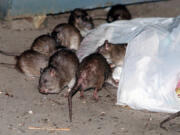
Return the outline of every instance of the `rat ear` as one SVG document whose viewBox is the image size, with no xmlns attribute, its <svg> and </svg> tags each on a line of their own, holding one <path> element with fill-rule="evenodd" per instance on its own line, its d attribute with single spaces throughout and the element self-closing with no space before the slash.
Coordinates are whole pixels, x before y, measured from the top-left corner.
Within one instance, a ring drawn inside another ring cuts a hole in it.
<svg viewBox="0 0 180 135">
<path fill-rule="evenodd" d="M 108 44 L 108 40 L 106 40 L 105 39 L 104 44 Z"/>
<path fill-rule="evenodd" d="M 109 50 L 109 45 L 108 40 L 105 40 L 104 45 L 105 43 L 105 49 L 108 50 Z"/>
<path fill-rule="evenodd" d="M 125 49 L 126 49 L 128 44 L 126 42 L 124 45 Z"/>
<path fill-rule="evenodd" d="M 51 77 L 55 76 L 55 72 L 56 73 L 54 69 L 51 69 L 50 72 Z"/>
</svg>

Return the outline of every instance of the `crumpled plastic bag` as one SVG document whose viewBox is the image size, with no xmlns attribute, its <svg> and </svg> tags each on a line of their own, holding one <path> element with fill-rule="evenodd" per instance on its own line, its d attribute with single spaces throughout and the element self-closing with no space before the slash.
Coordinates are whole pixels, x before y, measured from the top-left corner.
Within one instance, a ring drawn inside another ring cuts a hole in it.
<svg viewBox="0 0 180 135">
<path fill-rule="evenodd" d="M 135 109 L 145 109 L 150 111 L 161 112 L 167 112 L 172 113 L 180 111 L 180 100 L 177 96 L 175 91 L 177 83 L 180 79 L 180 16 L 175 18 L 141 18 L 135 19 L 128 21 L 119 21 L 109 24 L 105 24 L 100 26 L 94 30 L 90 32 L 87 36 L 82 42 L 80 49 L 77 54 L 81 60 L 86 56 L 95 51 L 98 47 L 102 45 L 106 39 L 110 42 L 115 44 L 122 43 L 128 43 L 128 45 L 126 53 L 123 67 L 120 76 L 120 80 L 118 89 L 117 94 L 117 105 L 127 105 Z"/>
<path fill-rule="evenodd" d="M 127 20 L 115 21 L 117 22 L 103 24 L 89 32 L 86 37 L 85 37 L 81 43 L 79 50 L 78 49 L 77 54 L 80 60 L 84 59 L 83 58 L 91 53 L 93 53 L 97 48 L 103 44 L 105 40 L 107 40 L 112 43 L 116 44 L 121 43 L 127 43 L 130 41 L 137 35 L 143 31 L 145 27 L 150 26 L 157 25 L 162 27 L 166 29 L 167 27 L 167 29 L 171 27 L 171 23 L 173 22 L 174 18 L 139 18 L 131 20 Z"/>
</svg>

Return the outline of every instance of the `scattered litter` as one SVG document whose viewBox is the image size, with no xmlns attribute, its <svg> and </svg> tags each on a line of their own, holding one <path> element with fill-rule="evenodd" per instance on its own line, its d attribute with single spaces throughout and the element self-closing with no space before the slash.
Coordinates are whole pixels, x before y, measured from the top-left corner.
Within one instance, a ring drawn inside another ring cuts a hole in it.
<svg viewBox="0 0 180 135">
<path fill-rule="evenodd" d="M 28 111 L 29 114 L 33 114 L 33 111 L 31 110 Z"/>
<path fill-rule="evenodd" d="M 105 116 L 106 112 L 101 112 L 100 116 Z"/>
<path fill-rule="evenodd" d="M 13 95 L 8 93 L 9 92 L 5 92 L 5 95 L 9 97 L 15 97 Z"/>
<path fill-rule="evenodd" d="M 82 101 L 83 104 L 87 104 L 86 103 L 85 99 L 84 101 Z"/>
<path fill-rule="evenodd" d="M 36 29 L 40 28 L 40 27 L 45 21 L 47 16 L 45 15 L 37 15 L 39 16 L 34 16 L 33 18 L 33 22 Z"/>
<path fill-rule="evenodd" d="M 149 121 L 152 121 L 152 117 L 151 118 L 150 116 Z"/>
<path fill-rule="evenodd" d="M 70 128 L 59 128 L 45 127 L 30 127 L 32 126 L 28 127 L 28 129 L 35 130 L 45 130 L 58 131 L 70 131 Z"/>
<path fill-rule="evenodd" d="M 178 80 L 178 81 L 175 91 L 176 89 L 176 93 L 178 97 L 179 99 L 180 97 L 180 80 Z"/>
<path fill-rule="evenodd" d="M 121 107 L 128 109 L 132 109 L 127 105 L 125 105 Z"/>
</svg>

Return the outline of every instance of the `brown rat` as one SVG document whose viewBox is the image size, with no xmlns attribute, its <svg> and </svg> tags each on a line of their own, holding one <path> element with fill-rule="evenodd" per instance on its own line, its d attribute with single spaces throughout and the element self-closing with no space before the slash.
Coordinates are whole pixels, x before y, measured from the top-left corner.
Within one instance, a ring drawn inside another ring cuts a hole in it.
<svg viewBox="0 0 180 135">
<path fill-rule="evenodd" d="M 76 8 L 78 9 L 74 9 L 71 13 L 69 17 L 68 23 L 76 27 L 80 32 L 83 37 L 86 35 L 88 31 L 94 28 L 94 24 L 92 19 L 84 9 Z"/>
<path fill-rule="evenodd" d="M 70 49 L 78 50 L 79 47 L 82 40 L 82 37 L 78 29 L 72 25 L 63 23 L 64 24 L 59 24 L 56 26 L 55 27 L 53 30 L 51 35 L 55 38 L 57 43 Z"/>
<path fill-rule="evenodd" d="M 74 86 L 70 92 L 69 93 L 68 97 L 69 113 L 70 121 L 72 121 L 72 98 L 74 94 L 78 91 L 80 91 L 81 97 L 83 96 L 83 91 L 87 89 L 91 88 L 95 89 L 93 95 L 96 100 L 98 99 L 97 92 L 101 89 L 103 85 L 105 80 L 107 80 L 108 77 L 111 71 L 110 67 L 106 60 L 101 54 L 97 53 L 94 53 L 84 58 L 80 64 L 77 72 L 76 79 L 77 77 L 76 82 Z"/>
<path fill-rule="evenodd" d="M 39 87 L 39 92 L 41 93 L 48 94 L 57 93 L 61 92 L 66 86 L 68 86 L 70 90 L 73 86 L 75 82 L 75 74 L 76 74 L 79 63 L 79 61 L 76 55 L 72 50 L 66 49 L 63 49 L 59 50 L 54 54 L 50 57 L 49 64 L 49 66 L 43 70 L 40 77 L 39 84 L 38 89 Z"/>
<path fill-rule="evenodd" d="M 0 65 L 3 65 L 7 67 L 11 67 L 15 68 L 19 71 L 30 77 L 39 77 L 40 75 L 40 70 L 41 68 L 45 68 L 47 66 L 48 62 L 48 57 L 44 56 L 44 55 L 32 50 L 27 50 L 22 53 L 22 54 L 18 56 L 14 56 L 16 59 L 16 64 L 0 63 Z"/>
<path fill-rule="evenodd" d="M 40 53 L 47 56 L 51 56 L 55 51 L 57 51 L 58 48 L 63 48 L 62 46 L 57 44 L 54 38 L 53 38 L 48 34 L 45 34 L 38 36 L 33 42 L 30 49 Z M 8 52 L 1 50 L 0 49 L 0 54 L 2 54 L 8 56 L 17 56 L 21 54 L 21 53 L 12 52 Z"/>
<path fill-rule="evenodd" d="M 131 19 L 131 15 L 129 11 L 128 10 L 125 5 L 117 4 L 119 5 L 112 6 L 108 13 L 107 14 L 107 20 L 106 18 L 107 22 L 109 22 L 110 23 L 117 20 L 130 20 Z"/>
<path fill-rule="evenodd" d="M 56 50 L 57 52 L 57 48 L 61 46 L 57 44 L 54 38 L 53 38 L 48 34 L 43 34 L 45 35 L 41 35 L 34 40 L 32 44 L 31 49 L 47 56 L 51 56 Z"/>
<path fill-rule="evenodd" d="M 39 77 L 40 75 L 40 71 L 41 67 L 42 69 L 46 67 L 47 66 L 49 57 L 54 53 L 60 48 L 64 48 L 64 47 L 57 44 L 54 38 L 53 38 L 48 34 L 43 34 L 45 35 L 40 35 L 40 36 L 36 38 L 32 44 L 31 49 L 27 50 L 20 54 L 9 52 L 7 52 L 0 50 L 0 53 L 7 56 L 14 56 L 16 59 L 16 64 L 0 63 L 0 64 L 5 66 L 8 67 L 13 67 L 17 69 L 26 75 L 32 77 Z"/>
<path fill-rule="evenodd" d="M 1 54 L 8 56 L 14 56 L 16 59 L 16 64 L 1 63 L 1 65 L 7 66 L 10 67 L 14 67 L 23 73 L 28 76 L 35 77 L 40 76 L 40 70 L 41 68 L 45 68 L 47 66 L 49 57 L 59 48 L 61 47 L 60 45 L 58 46 L 54 38 L 52 38 L 49 34 L 45 34 L 36 38 L 32 44 L 31 49 L 27 50 L 20 54 L 10 52 L 0 51 Z"/>
<path fill-rule="evenodd" d="M 124 59 L 126 51 L 127 44 L 126 43 L 122 44 L 113 44 L 108 42 L 108 40 L 105 40 L 104 44 L 97 49 L 97 51 L 103 55 L 111 65 L 111 67 L 118 66 L 122 66 L 123 64 Z"/>
</svg>

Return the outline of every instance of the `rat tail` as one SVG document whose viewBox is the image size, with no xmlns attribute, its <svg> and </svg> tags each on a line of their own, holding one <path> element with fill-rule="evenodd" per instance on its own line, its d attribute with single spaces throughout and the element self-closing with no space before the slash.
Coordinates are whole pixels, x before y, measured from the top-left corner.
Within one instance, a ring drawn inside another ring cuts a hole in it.
<svg viewBox="0 0 180 135">
<path fill-rule="evenodd" d="M 68 96 L 68 101 L 69 113 L 69 117 L 71 123 L 72 121 L 72 98 L 76 93 L 78 91 L 81 89 L 81 85 L 75 85 L 69 93 Z"/>
<path fill-rule="evenodd" d="M 16 62 L 16 64 L 4 63 L 0 63 L 0 67 L 1 66 L 9 68 L 18 69 L 16 70 L 22 71 L 19 69 L 21 69 L 19 65 L 19 61 L 18 61 L 20 57 L 18 56 L 13 57 L 15 58 Z"/>
<path fill-rule="evenodd" d="M 3 66 L 9 68 L 15 68 L 15 64 L 4 63 L 0 63 L 0 66 Z"/>
<path fill-rule="evenodd" d="M 175 118 L 180 116 L 180 111 L 177 112 L 171 115 L 164 120 L 160 123 L 160 127 L 165 130 L 167 130 L 167 128 L 163 126 L 163 124 Z"/>
<path fill-rule="evenodd" d="M 0 54 L 2 54 L 6 56 L 16 56 L 20 54 L 13 52 L 6 52 L 2 50 L 0 50 Z"/>
</svg>

